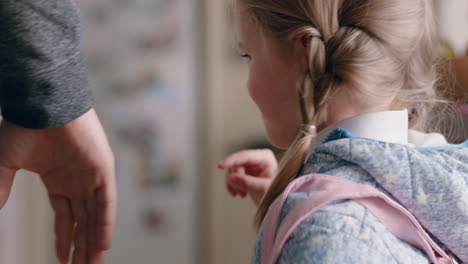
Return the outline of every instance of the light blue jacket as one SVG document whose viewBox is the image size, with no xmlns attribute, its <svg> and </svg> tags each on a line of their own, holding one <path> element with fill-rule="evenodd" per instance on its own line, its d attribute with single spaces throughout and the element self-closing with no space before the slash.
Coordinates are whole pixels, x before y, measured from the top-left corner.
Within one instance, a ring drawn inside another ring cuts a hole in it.
<svg viewBox="0 0 468 264">
<path fill-rule="evenodd" d="M 415 215 L 420 222 L 442 248 L 449 249 L 463 261 L 468 263 L 468 141 L 461 145 L 438 148 L 414 148 L 403 145 L 387 143 L 366 139 L 353 138 L 346 130 L 336 129 L 325 142 L 315 150 L 307 161 L 300 175 L 320 173 L 338 176 L 359 183 L 369 184 L 394 198 Z M 324 207 L 308 218 L 300 225 L 286 243 L 277 263 L 300 264 L 323 263 L 377 263 L 422 264 L 430 262 L 423 252 L 398 239 L 367 209 L 354 201 L 342 201 Z M 313 194 L 307 193 L 293 193 L 288 198 L 282 212 L 281 221 L 298 202 Z M 261 247 L 262 227 L 259 233 L 252 260 L 256 264 L 261 264 Z"/>
</svg>

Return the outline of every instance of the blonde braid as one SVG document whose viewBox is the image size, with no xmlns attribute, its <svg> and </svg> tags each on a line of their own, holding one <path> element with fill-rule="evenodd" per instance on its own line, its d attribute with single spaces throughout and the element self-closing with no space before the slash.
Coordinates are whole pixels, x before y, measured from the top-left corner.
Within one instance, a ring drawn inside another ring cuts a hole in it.
<svg viewBox="0 0 468 264">
<path fill-rule="evenodd" d="M 288 149 L 280 163 L 278 173 L 272 184 L 276 188 L 270 188 L 263 198 L 257 211 L 255 223 L 258 228 L 267 212 L 268 207 L 296 176 L 301 168 L 310 149 L 311 143 L 316 134 L 316 129 L 323 124 L 326 119 L 326 106 L 328 91 L 330 90 L 331 78 L 327 78 L 325 73 L 327 66 L 327 57 L 325 43 L 319 31 L 311 26 L 298 31 L 297 35 L 306 37 L 309 44 L 309 64 L 307 70 L 298 86 L 298 98 L 303 125 L 296 138 L 289 149 Z"/>
</svg>

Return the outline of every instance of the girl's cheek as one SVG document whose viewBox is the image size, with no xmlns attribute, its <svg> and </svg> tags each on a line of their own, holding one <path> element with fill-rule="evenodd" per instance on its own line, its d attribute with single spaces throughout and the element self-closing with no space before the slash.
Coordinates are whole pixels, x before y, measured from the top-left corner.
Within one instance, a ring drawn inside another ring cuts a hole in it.
<svg viewBox="0 0 468 264">
<path fill-rule="evenodd" d="M 266 116 L 270 115 L 271 109 L 276 103 L 277 98 L 275 98 L 274 85 L 272 82 L 272 77 L 270 73 L 266 70 L 267 68 L 260 64 L 258 64 L 253 60 L 250 66 L 249 79 L 247 85 L 250 96 L 259 108 L 263 115 Z"/>
<path fill-rule="evenodd" d="M 260 107 L 266 103 L 265 101 L 267 100 L 265 92 L 263 89 L 264 85 L 262 84 L 261 79 L 257 76 L 254 75 L 250 77 L 247 85 L 248 87 L 249 94 L 253 101 Z"/>
<path fill-rule="evenodd" d="M 249 94 L 253 101 L 257 103 L 258 97 L 258 90 L 257 86 L 258 86 L 257 82 L 257 78 L 255 69 L 254 69 L 251 64 L 249 74 L 249 78 L 247 84 L 247 86 Z"/>
</svg>

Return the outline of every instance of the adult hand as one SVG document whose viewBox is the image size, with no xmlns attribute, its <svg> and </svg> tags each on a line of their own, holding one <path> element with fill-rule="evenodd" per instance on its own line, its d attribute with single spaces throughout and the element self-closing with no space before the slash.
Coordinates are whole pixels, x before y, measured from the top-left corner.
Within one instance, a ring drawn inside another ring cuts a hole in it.
<svg viewBox="0 0 468 264">
<path fill-rule="evenodd" d="M 226 177 L 226 186 L 232 197 L 234 197 L 238 195 L 243 198 L 248 194 L 256 205 L 258 205 L 274 179 L 276 171 L 278 166 L 277 161 L 272 151 L 268 149 L 261 150 L 248 150 L 235 153 L 225 159 L 218 164 L 218 168 L 227 170 Z"/>
<path fill-rule="evenodd" d="M 4 204 L 9 195 L 15 172 L 20 169 L 25 169 L 39 174 L 48 192 L 51 204 L 55 212 L 55 227 L 57 256 L 62 263 L 68 263 L 70 256 L 73 264 L 99 264 L 104 263 L 105 251 L 110 248 L 115 222 L 117 206 L 117 198 L 114 165 L 114 157 L 96 113 L 92 109 L 79 118 L 61 127 L 51 129 L 37 130 L 23 128 L 4 120 L 0 125 L 0 209 Z M 73 244 L 74 248 L 72 256 L 70 252 Z"/>
</svg>

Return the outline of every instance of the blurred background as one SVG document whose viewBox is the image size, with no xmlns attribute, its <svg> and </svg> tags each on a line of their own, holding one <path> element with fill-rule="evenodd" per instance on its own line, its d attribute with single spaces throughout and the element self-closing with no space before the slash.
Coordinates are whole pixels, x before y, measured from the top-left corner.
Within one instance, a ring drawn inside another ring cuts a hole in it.
<svg viewBox="0 0 468 264">
<path fill-rule="evenodd" d="M 120 203 L 116 235 L 107 263 L 118 264 L 138 263 L 189 264 L 248 263 L 256 236 L 252 223 L 255 208 L 249 200 L 232 199 L 226 192 L 223 173 L 216 169 L 217 162 L 232 152 L 247 148 L 269 147 L 265 137 L 260 114 L 249 98 L 245 85 L 247 77 L 247 64 L 237 55 L 235 39 L 226 1 L 214 0 L 79 0 L 83 21 L 82 46 L 88 61 L 91 83 L 95 96 L 97 110 L 105 127 L 116 155 Z M 15 182 L 13 193 L 7 205 L 0 213 L 0 264 L 46 264 L 57 263 L 54 256 L 52 214 L 44 189 L 36 176 L 26 172 L 20 172 Z M 445 125 L 453 143 L 464 141 L 468 136 L 468 0 L 437 0 L 438 27 L 443 44 L 440 48 L 441 57 L 445 58 L 443 73 L 456 76 L 452 83 L 446 83 L 447 93 L 458 105 L 457 116 Z"/>
</svg>

